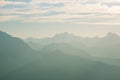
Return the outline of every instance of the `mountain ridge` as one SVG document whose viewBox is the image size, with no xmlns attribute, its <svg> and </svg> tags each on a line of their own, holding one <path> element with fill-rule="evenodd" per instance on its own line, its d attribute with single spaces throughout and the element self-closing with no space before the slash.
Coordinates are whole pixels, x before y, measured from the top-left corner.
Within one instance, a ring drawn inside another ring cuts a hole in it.
<svg viewBox="0 0 120 80">
<path fill-rule="evenodd" d="M 48 46 L 44 47 L 43 51 L 36 51 L 35 49 L 35 52 L 22 40 L 21 39 L 10 36 L 5 33 L 1 33 L 0 31 L 0 66 L 0 80 L 67 80 L 65 79 L 70 80 L 120 80 L 120 75 L 119 77 L 120 71 L 120 66 L 118 65 L 113 65 L 105 63 L 103 62 L 101 57 L 97 60 L 92 58 L 81 56 L 77 56 L 69 54 L 70 52 L 74 54 L 75 52 L 77 53 L 81 54 L 81 53 L 85 54 L 85 52 L 80 50 L 80 52 L 76 52 L 80 49 L 76 49 L 75 45 L 73 46 L 66 44 L 57 43 L 54 45 L 52 44 Z M 6 49 L 4 50 L 4 52 L 2 48 Z M 68 53 L 66 52 L 67 50 L 68 52 Z M 2 57 L 1 55 L 2 53 Z"/>
</svg>

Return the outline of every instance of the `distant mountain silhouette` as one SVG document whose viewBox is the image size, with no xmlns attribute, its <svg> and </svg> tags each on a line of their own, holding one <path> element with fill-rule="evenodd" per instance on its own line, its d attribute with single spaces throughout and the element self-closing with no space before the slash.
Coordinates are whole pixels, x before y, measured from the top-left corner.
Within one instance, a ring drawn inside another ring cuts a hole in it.
<svg viewBox="0 0 120 80">
<path fill-rule="evenodd" d="M 59 43 L 57 44 L 62 43 L 72 44 L 73 46 L 76 45 L 74 46 L 78 45 L 78 42 L 80 44 L 79 47 L 81 46 L 81 48 L 85 46 L 85 45 L 80 42 L 81 38 L 81 37 L 76 36 L 73 34 L 72 34 L 65 32 L 66 33 L 57 34 L 53 37 L 51 38 L 47 38 L 39 39 L 29 38 L 25 40 L 26 43 L 34 49 L 40 50 L 42 48 L 47 45 L 53 44 L 56 43 L 56 44 Z"/>
<path fill-rule="evenodd" d="M 107 37 L 114 38 L 112 37 L 116 38 L 120 38 L 117 34 L 110 32 L 109 32 L 106 37 Z"/>
<path fill-rule="evenodd" d="M 86 58 L 91 57 L 88 53 L 81 49 L 75 47 L 69 44 L 63 43 L 58 44 L 60 43 L 55 43 L 53 44 L 48 45 L 41 49 L 43 50 L 40 50 L 44 52 L 44 50 L 47 54 L 48 53 L 55 51 L 59 51 L 57 52 L 61 51 L 62 53 L 76 56 L 79 56 L 83 58 L 88 57 Z"/>
<path fill-rule="evenodd" d="M 100 42 L 104 42 L 107 43 L 112 41 L 113 42 L 109 44 L 111 44 L 120 43 L 120 37 L 114 33 L 109 32 L 106 36 L 101 38 L 99 37 L 95 37 L 91 38 L 87 37 L 88 38 L 82 37 L 76 36 L 76 35 L 65 32 L 66 33 L 57 34 L 54 36 L 50 38 L 43 38 L 41 39 L 29 38 L 24 41 L 28 43 L 28 44 L 32 43 L 30 44 L 34 43 L 32 44 L 36 43 L 37 44 L 47 45 L 53 43 L 70 43 L 75 42 L 73 43 L 78 42 L 80 42 L 85 44 L 86 45 L 91 46 L 98 45 L 102 45 L 98 43 Z M 92 43 L 94 44 L 89 44 Z"/>
<path fill-rule="evenodd" d="M 38 50 L 40 50 L 48 45 L 55 44 L 68 44 L 74 47 L 75 48 L 81 49 L 88 53 L 90 53 L 92 55 L 100 57 L 113 57 L 117 58 L 117 57 L 119 58 L 120 56 L 119 51 L 120 53 L 120 48 L 119 50 L 120 44 L 120 37 L 114 33 L 109 32 L 105 37 L 95 37 L 91 38 L 87 37 L 87 38 L 76 36 L 73 34 L 71 34 L 66 32 L 64 33 L 58 34 L 53 37 L 49 38 L 37 39 L 32 38 L 30 39 L 26 39 L 25 41 L 29 46 L 30 44 L 31 48 Z"/>
<path fill-rule="evenodd" d="M 97 39 L 93 45 L 89 47 L 89 48 L 88 52 L 93 54 L 94 55 L 99 56 L 97 57 L 101 57 L 116 58 L 120 58 L 120 48 L 119 50 L 120 46 L 120 37 L 117 35 L 113 33 L 109 32 L 105 37 Z"/>
</svg>

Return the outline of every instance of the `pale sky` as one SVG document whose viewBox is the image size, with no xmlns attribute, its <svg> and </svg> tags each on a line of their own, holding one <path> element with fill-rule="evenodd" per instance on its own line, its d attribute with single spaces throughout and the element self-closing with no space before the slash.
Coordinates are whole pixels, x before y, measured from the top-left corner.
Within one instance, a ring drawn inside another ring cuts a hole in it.
<svg viewBox="0 0 120 80">
<path fill-rule="evenodd" d="M 43 37 L 52 36 L 57 33 L 68 32 L 73 33 L 80 36 L 93 36 L 98 35 L 103 36 L 110 32 L 116 33 L 120 35 L 120 0 L 0 0 L 0 30 L 3 31 L 4 31 L 14 36 L 22 38 L 32 37 L 36 37 L 40 38 Z"/>
</svg>

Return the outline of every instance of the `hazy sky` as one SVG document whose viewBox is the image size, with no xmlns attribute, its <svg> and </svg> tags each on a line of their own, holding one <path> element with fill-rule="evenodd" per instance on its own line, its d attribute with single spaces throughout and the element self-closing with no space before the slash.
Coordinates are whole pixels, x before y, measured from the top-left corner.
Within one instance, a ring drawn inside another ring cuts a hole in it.
<svg viewBox="0 0 120 80">
<path fill-rule="evenodd" d="M 77 35 L 86 36 L 93 36 L 98 35 L 103 36 L 107 33 L 109 32 L 113 32 L 119 34 L 120 36 L 120 0 L 0 0 L 0 30 L 3 31 L 7 32 L 15 36 L 23 38 L 30 37 L 42 37 L 51 36 L 57 33 L 68 32 L 73 33 Z"/>
</svg>

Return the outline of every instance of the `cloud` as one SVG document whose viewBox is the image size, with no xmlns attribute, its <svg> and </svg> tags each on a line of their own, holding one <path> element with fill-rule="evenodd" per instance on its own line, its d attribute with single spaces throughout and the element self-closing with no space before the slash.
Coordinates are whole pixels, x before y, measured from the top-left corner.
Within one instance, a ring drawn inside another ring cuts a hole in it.
<svg viewBox="0 0 120 80">
<path fill-rule="evenodd" d="M 12 16 L 8 15 L 10 16 L 0 16 L 0 22 L 3 22 L 11 20 L 15 20 L 15 19 L 19 17 L 17 16 Z"/>
<path fill-rule="evenodd" d="M 19 16 L 19 18 L 18 20 L 22 22 L 67 22 L 72 23 L 70 22 L 79 23 L 93 23 L 91 24 L 100 23 L 116 23 L 120 23 L 120 5 L 119 7 L 120 1 L 118 0 L 30 0 L 26 2 L 26 0 L 13 1 L 11 0 L 7 2 L 3 0 L 0 4 L 2 4 L 3 7 L 1 7 L 0 15 L 3 15 L 5 18 L 5 16 L 9 18 L 8 20 L 13 19 L 8 16 Z M 8 8 L 4 6 L 10 5 L 12 6 L 14 7 Z M 18 6 L 15 6 L 12 5 L 16 5 Z M 20 7 L 23 6 L 24 4 L 24 7 Z M 20 5 L 19 7 L 18 5 Z"/>
<path fill-rule="evenodd" d="M 0 3 L 0 8 L 1 6 L 12 5 L 25 5 L 27 3 L 23 2 L 18 2 L 6 0 L 1 0 Z"/>
</svg>

